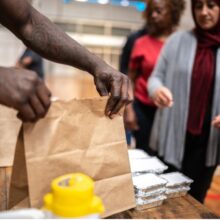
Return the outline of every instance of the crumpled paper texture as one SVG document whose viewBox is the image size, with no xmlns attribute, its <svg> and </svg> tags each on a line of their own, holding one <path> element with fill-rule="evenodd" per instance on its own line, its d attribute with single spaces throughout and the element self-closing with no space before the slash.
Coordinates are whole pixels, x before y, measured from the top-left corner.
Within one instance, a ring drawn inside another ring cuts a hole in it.
<svg viewBox="0 0 220 220">
<path fill-rule="evenodd" d="M 14 109 L 6 107 L 2 105 L 0 105 L 0 167 L 8 167 L 12 166 L 14 157 L 15 148 L 18 135 L 20 127 L 21 127 L 21 122 L 16 116 L 17 112 Z"/>
<path fill-rule="evenodd" d="M 87 174 L 95 180 L 95 193 L 102 198 L 106 211 L 103 216 L 104 217 L 129 209 L 135 206 L 135 202 L 134 193 L 129 164 L 127 148 L 124 131 L 123 119 L 120 115 L 112 120 L 103 115 L 106 103 L 106 99 L 87 99 L 83 100 L 57 101 L 53 103 L 46 117 L 34 124 L 24 124 L 23 128 L 20 132 L 20 136 L 16 148 L 16 152 L 13 170 L 10 197 L 10 207 L 15 206 L 29 195 L 30 206 L 40 208 L 42 204 L 43 195 L 50 191 L 50 184 L 52 180 L 58 176 L 74 172 L 81 172 Z M 24 156 L 22 160 L 22 153 Z"/>
</svg>

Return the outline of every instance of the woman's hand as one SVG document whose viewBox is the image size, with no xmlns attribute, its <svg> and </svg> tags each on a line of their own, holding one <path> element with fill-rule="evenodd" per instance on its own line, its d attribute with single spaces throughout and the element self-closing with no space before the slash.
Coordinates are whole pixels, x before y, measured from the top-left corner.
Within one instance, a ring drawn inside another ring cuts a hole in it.
<svg viewBox="0 0 220 220">
<path fill-rule="evenodd" d="M 220 129 L 220 115 L 216 116 L 212 121 L 212 125 L 218 129 Z"/>
<path fill-rule="evenodd" d="M 134 110 L 132 106 L 132 104 L 130 104 L 126 106 L 124 114 L 124 120 L 125 128 L 126 128 L 130 130 L 138 130 L 139 128 L 137 121 L 136 115 Z"/>
<path fill-rule="evenodd" d="M 156 106 L 160 108 L 167 107 L 172 107 L 173 103 L 173 97 L 171 92 L 168 88 L 164 87 L 161 87 L 155 91 L 153 98 L 153 100 Z"/>
</svg>

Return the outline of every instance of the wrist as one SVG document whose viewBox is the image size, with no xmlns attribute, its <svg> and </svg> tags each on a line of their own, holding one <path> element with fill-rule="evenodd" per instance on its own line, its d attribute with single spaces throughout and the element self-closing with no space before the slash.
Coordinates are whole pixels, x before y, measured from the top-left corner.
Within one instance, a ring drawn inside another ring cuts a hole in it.
<svg viewBox="0 0 220 220">
<path fill-rule="evenodd" d="M 94 77 L 98 77 L 101 73 L 106 72 L 107 68 L 108 70 L 108 66 L 103 60 L 102 61 L 99 57 L 97 61 L 96 59 L 93 63 L 93 65 L 91 65 L 90 71 L 90 75 L 91 73 Z"/>
</svg>

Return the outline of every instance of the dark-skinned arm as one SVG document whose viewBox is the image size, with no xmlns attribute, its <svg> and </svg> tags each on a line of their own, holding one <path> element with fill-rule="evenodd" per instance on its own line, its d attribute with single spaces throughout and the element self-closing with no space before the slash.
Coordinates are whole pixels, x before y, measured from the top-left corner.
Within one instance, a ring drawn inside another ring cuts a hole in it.
<svg viewBox="0 0 220 220">
<path fill-rule="evenodd" d="M 43 81 L 39 78 L 35 72 L 28 70 L 16 68 L 10 68 L 0 67 L 0 103 L 7 106 L 18 110 L 18 117 L 24 121 L 29 121 L 33 122 L 45 116 L 47 112 L 50 105 L 50 96 L 51 96 L 50 92 L 47 88 Z"/>
<path fill-rule="evenodd" d="M 47 18 L 41 14 L 30 5 L 27 0 L 0 0 L 0 6 L 1 10 L 0 19 L 1 23 L 11 30 L 14 34 L 22 40 L 26 46 L 32 49 L 44 57 L 50 60 L 61 63 L 73 66 L 88 72 L 94 76 L 94 80 L 97 90 L 101 96 L 105 96 L 110 95 L 105 111 L 106 115 L 110 117 L 118 113 L 121 108 L 131 100 L 129 93 L 131 90 L 131 86 L 127 77 L 108 65 L 101 59 L 90 52 L 75 41 L 62 31 Z"/>
</svg>

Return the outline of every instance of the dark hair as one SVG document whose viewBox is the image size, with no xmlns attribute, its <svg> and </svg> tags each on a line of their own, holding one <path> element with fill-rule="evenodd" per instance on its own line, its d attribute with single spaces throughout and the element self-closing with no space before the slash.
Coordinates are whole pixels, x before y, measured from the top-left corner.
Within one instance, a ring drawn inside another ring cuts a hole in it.
<svg viewBox="0 0 220 220">
<path fill-rule="evenodd" d="M 165 0 L 167 5 L 168 8 L 169 6 L 169 10 L 171 14 L 172 22 L 173 26 L 178 26 L 180 21 L 181 15 L 183 14 L 185 7 L 185 0 Z M 150 16 L 151 12 L 152 4 L 153 0 L 148 0 L 147 2 L 146 17 L 147 19 Z"/>
<path fill-rule="evenodd" d="M 185 7 L 185 0 L 166 0 L 168 5 L 169 5 L 172 18 L 173 24 L 175 26 L 179 25 L 180 19 L 184 11 Z"/>
<path fill-rule="evenodd" d="M 197 1 L 198 0 L 191 0 L 192 7 L 193 6 L 194 6 Z M 220 6 L 220 0 L 214 0 L 216 3 L 217 4 Z"/>
</svg>

